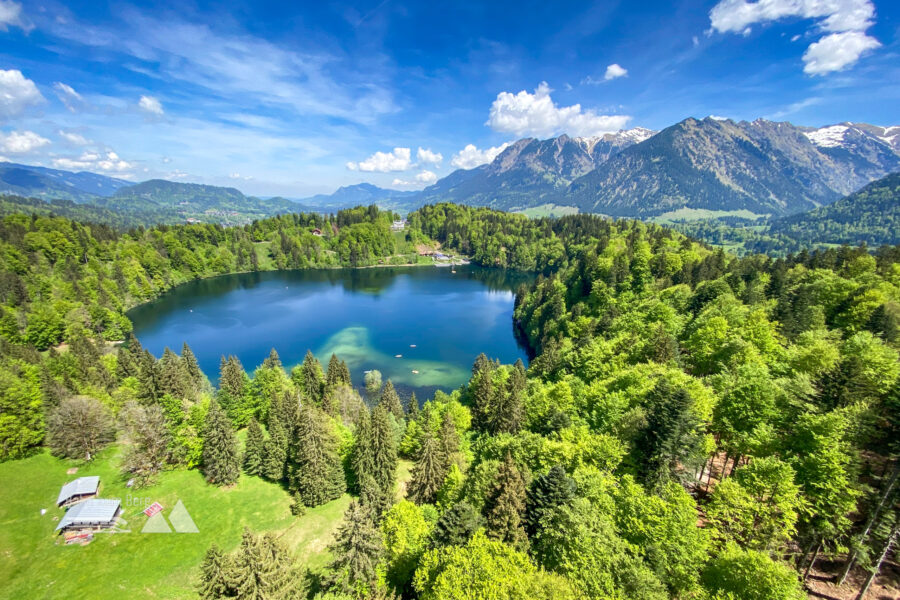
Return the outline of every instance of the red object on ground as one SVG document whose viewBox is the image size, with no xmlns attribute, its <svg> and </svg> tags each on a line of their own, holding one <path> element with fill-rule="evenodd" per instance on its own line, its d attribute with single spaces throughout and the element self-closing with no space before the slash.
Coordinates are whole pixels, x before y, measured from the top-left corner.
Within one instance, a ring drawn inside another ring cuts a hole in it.
<svg viewBox="0 0 900 600">
<path fill-rule="evenodd" d="M 163 508 L 161 504 L 155 501 L 153 504 L 142 512 L 149 517 L 151 517 L 158 513 L 162 511 Z"/>
</svg>

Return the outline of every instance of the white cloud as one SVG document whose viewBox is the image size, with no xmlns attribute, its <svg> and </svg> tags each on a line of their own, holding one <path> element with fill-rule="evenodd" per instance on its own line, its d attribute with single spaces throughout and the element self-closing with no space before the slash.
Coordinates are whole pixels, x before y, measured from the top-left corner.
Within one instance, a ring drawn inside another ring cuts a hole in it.
<svg viewBox="0 0 900 600">
<path fill-rule="evenodd" d="M 159 100 L 153 96 L 142 95 L 137 105 L 144 111 L 157 115 L 163 115 L 164 113 L 163 108 Z"/>
<path fill-rule="evenodd" d="M 251 176 L 241 175 L 241 174 L 237 172 L 233 172 L 229 174 L 229 178 L 231 179 L 238 180 L 243 180 L 248 181 L 253 179 L 253 177 Z"/>
<path fill-rule="evenodd" d="M 410 181 L 397 178 L 393 180 L 391 185 L 398 187 L 417 187 L 431 185 L 437 181 L 437 175 L 429 170 L 422 170 L 421 172 L 415 175 L 414 179 Z"/>
<path fill-rule="evenodd" d="M 41 103 L 44 99 L 34 82 L 24 77 L 20 70 L 0 70 L 0 119 L 5 120 L 19 116 L 30 106 Z"/>
<path fill-rule="evenodd" d="M 100 171 L 110 173 L 115 173 L 120 176 L 124 176 L 124 172 L 134 168 L 134 164 L 120 158 L 115 152 L 110 150 L 104 153 L 92 152 L 85 152 L 76 158 L 62 157 L 52 160 L 54 167 L 62 169 L 78 171 Z"/>
<path fill-rule="evenodd" d="M 71 144 L 79 146 L 83 146 L 90 145 L 92 142 L 79 133 L 66 131 L 64 130 L 59 130 L 58 135 L 65 141 Z"/>
<path fill-rule="evenodd" d="M 417 162 L 422 165 L 429 164 L 440 166 L 443 159 L 442 153 L 433 152 L 429 149 L 425 149 L 419 146 L 417 153 Z"/>
<path fill-rule="evenodd" d="M 22 5 L 16 2 L 9 0 L 0 0 L 0 31 L 5 31 L 11 26 L 16 26 L 28 31 L 33 28 L 24 18 L 22 12 Z"/>
<path fill-rule="evenodd" d="M 759 0 L 753 3 L 742 0 L 721 0 L 710 12 L 711 29 L 724 33 L 749 33 L 750 25 L 772 22 L 787 18 L 800 18 L 816 20 L 817 29 L 828 34 L 809 46 L 803 56 L 804 72 L 810 75 L 820 75 L 841 70 L 857 62 L 864 53 L 881 45 L 876 39 L 863 33 L 874 24 L 875 8 L 871 0 Z M 790 41 L 796 41 L 800 36 L 794 35 Z"/>
<path fill-rule="evenodd" d="M 83 106 L 83 98 L 73 87 L 61 82 L 55 82 L 53 86 L 56 95 L 69 111 L 75 112 Z"/>
<path fill-rule="evenodd" d="M 189 178 L 190 176 L 189 174 L 179 169 L 175 169 L 174 171 L 166 175 L 165 178 L 170 180 L 174 179 L 176 180 Z"/>
<path fill-rule="evenodd" d="M 421 183 L 428 185 L 432 184 L 437 181 L 437 176 L 434 172 L 427 170 L 423 170 L 415 176 L 416 182 Z"/>
<path fill-rule="evenodd" d="M 0 151 L 16 154 L 22 154 L 29 153 L 39 148 L 50 144 L 50 140 L 46 139 L 31 131 L 13 131 L 7 134 L 0 132 Z"/>
<path fill-rule="evenodd" d="M 818 24 L 823 31 L 836 32 L 867 29 L 871 25 L 875 10 L 871 0 L 759 0 L 755 2 L 748 2 L 744 0 L 722 0 L 709 12 L 712 28 L 720 32 L 740 33 L 750 25 L 775 21 L 791 17 L 799 17 L 809 19 L 822 19 Z"/>
<path fill-rule="evenodd" d="M 505 143 L 499 146 L 487 148 L 483 150 L 479 150 L 474 144 L 469 144 L 451 158 L 451 166 L 462 169 L 471 169 L 484 164 L 490 163 L 504 150 L 509 146 L 509 143 Z"/>
<path fill-rule="evenodd" d="M 591 110 L 582 110 L 580 104 L 564 107 L 558 107 L 550 96 L 551 89 L 546 82 L 542 82 L 533 94 L 523 90 L 516 94 L 508 92 L 501 92 L 492 104 L 487 125 L 497 131 L 523 136 L 549 137 L 563 132 L 578 137 L 589 137 L 617 131 L 624 128 L 631 117 L 616 115 L 599 115 Z"/>
<path fill-rule="evenodd" d="M 377 152 L 365 160 L 358 162 L 350 162 L 346 163 L 346 167 L 350 170 L 357 170 L 367 172 L 387 172 L 404 171 L 408 169 L 412 164 L 410 148 L 397 147 L 391 152 Z"/>
<path fill-rule="evenodd" d="M 803 55 L 804 72 L 810 75 L 820 75 L 841 70 L 857 62 L 862 54 L 881 46 L 876 39 L 858 31 L 849 31 L 841 33 L 833 33 L 811 44 Z"/>
<path fill-rule="evenodd" d="M 607 81 L 621 77 L 626 76 L 628 72 L 626 69 L 615 63 L 607 66 L 604 77 Z"/>
</svg>

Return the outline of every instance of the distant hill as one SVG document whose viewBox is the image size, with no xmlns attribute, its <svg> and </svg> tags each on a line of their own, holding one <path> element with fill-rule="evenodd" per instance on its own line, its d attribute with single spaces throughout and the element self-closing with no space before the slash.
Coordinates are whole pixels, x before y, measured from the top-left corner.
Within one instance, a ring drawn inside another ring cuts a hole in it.
<svg viewBox="0 0 900 600">
<path fill-rule="evenodd" d="M 133 185 L 133 182 L 88 172 L 73 172 L 23 164 L 4 162 L 0 164 L 0 193 L 5 193 L 45 199 L 62 199 L 77 202 L 89 202 L 98 197 L 110 196 L 123 187 Z"/>
<path fill-rule="evenodd" d="M 566 135 L 545 140 L 526 138 L 511 144 L 490 163 L 468 170 L 457 170 L 421 192 L 419 199 L 421 205 L 445 201 L 484 206 L 507 210 L 523 209 L 555 201 L 561 191 L 577 178 L 588 173 L 620 151 L 653 136 L 655 132 L 640 128 L 592 138 L 572 138 Z"/>
<path fill-rule="evenodd" d="M 872 246 L 900 244 L 900 171 L 873 182 L 856 192 L 830 205 L 807 212 L 778 219 L 772 221 L 768 233 L 775 235 L 783 235 L 798 241 L 803 245 L 828 244 L 841 244 L 858 245 L 862 243 Z"/>
<path fill-rule="evenodd" d="M 367 183 L 339 187 L 333 194 L 321 194 L 297 200 L 298 203 L 321 210 L 331 211 L 363 205 L 375 204 L 384 209 L 402 212 L 407 212 L 421 206 L 418 197 L 419 193 L 415 191 L 405 191 L 386 189 Z"/>
<path fill-rule="evenodd" d="M 838 145 L 821 145 L 815 141 L 814 130 L 763 120 L 744 122 L 708 118 L 701 120 L 687 119 L 662 131 L 658 134 L 613 156 L 595 170 L 576 180 L 553 201 L 578 207 L 582 211 L 622 217 L 652 218 L 676 211 L 690 209 L 721 213 L 748 211 L 758 215 L 782 216 L 812 209 L 832 202 L 875 179 L 900 168 L 900 157 L 889 144 L 876 136 L 863 133 Z"/>
</svg>

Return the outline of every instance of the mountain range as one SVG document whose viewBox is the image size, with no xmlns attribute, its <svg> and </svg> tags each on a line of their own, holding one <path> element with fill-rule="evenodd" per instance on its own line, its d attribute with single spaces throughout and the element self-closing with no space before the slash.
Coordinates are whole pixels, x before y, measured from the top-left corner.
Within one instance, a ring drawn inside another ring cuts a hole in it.
<svg viewBox="0 0 900 600">
<path fill-rule="evenodd" d="M 850 122 L 816 128 L 758 119 L 751 122 L 709 117 L 702 119 L 689 118 L 660 131 L 637 128 L 590 138 L 562 136 L 543 140 L 528 138 L 511 143 L 492 162 L 467 170 L 459 169 L 419 192 L 389 190 L 366 183 L 342 187 L 332 194 L 322 194 L 294 201 L 281 198 L 254 198 L 232 188 L 158 180 L 137 183 L 90 173 L 78 173 L 11 163 L 0 163 L 0 192 L 49 200 L 69 200 L 113 210 L 156 215 L 167 223 L 191 220 L 231 224 L 280 213 L 307 210 L 325 212 L 366 203 L 405 213 L 427 203 L 446 201 L 540 214 L 536 207 L 550 206 L 611 216 L 673 221 L 733 216 L 778 218 L 825 206 L 900 168 L 900 126 L 884 127 Z"/>
</svg>

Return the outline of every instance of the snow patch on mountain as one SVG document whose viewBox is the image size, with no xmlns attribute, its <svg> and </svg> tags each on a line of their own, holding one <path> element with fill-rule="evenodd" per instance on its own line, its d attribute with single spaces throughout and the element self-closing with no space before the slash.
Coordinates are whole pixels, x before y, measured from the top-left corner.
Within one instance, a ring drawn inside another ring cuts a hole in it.
<svg viewBox="0 0 900 600">
<path fill-rule="evenodd" d="M 834 125 L 832 126 L 824 127 L 816 130 L 804 132 L 807 137 L 814 144 L 820 147 L 840 147 L 843 143 L 845 134 L 850 128 L 843 125 Z"/>
</svg>

